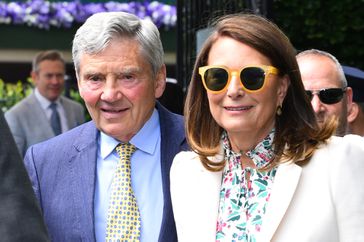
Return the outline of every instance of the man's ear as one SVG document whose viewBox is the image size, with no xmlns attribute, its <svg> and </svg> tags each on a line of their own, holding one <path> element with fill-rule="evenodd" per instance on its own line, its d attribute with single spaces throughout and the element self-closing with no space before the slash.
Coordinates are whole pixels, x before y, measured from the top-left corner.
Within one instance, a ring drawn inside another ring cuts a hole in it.
<svg viewBox="0 0 364 242">
<path fill-rule="evenodd" d="M 161 97 L 165 89 L 166 83 L 166 67 L 167 66 L 163 65 L 158 72 L 156 77 L 155 84 L 155 98 L 157 98 Z"/>
<path fill-rule="evenodd" d="M 34 71 L 31 71 L 30 75 L 31 74 L 32 81 L 35 86 L 37 85 L 38 78 L 38 74 Z"/>
<path fill-rule="evenodd" d="M 349 109 L 348 108 L 348 113 L 347 120 L 349 124 L 353 122 L 354 122 L 357 117 L 359 113 L 359 107 L 357 103 L 353 102 L 352 102 Z"/>
<path fill-rule="evenodd" d="M 359 111 L 359 108 L 357 104 L 353 102 L 352 97 L 353 99 L 353 91 L 351 87 L 347 87 L 346 93 L 347 103 L 347 110 L 348 114 L 347 115 L 347 119 L 348 123 L 350 123 L 354 121 L 358 115 Z"/>
</svg>

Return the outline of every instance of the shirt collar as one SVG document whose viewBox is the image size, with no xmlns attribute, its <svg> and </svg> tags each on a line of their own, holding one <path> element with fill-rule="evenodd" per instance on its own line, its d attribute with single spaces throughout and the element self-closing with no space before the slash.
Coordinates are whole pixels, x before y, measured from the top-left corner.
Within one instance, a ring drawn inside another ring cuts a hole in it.
<svg viewBox="0 0 364 242">
<path fill-rule="evenodd" d="M 130 141 L 130 143 L 137 147 L 137 149 L 143 151 L 147 153 L 152 154 L 156 151 L 157 145 L 160 138 L 160 131 L 159 116 L 158 112 L 155 108 L 153 112 L 149 119 L 144 125 Z M 108 156 L 113 152 L 115 148 L 120 142 L 116 139 L 100 131 L 99 141 L 101 158 L 104 159 Z"/>
<path fill-rule="evenodd" d="M 41 94 L 37 88 L 35 88 L 34 93 L 36 98 L 39 102 L 42 108 L 45 110 L 48 108 L 51 103 L 51 101 L 50 101 L 42 95 Z M 56 103 L 59 105 L 61 105 L 60 98 L 59 96 L 55 102 Z"/>
<path fill-rule="evenodd" d="M 258 169 L 265 167 L 273 160 L 275 156 L 272 144 L 274 139 L 275 129 L 273 128 L 269 134 L 253 149 L 245 153 L 245 155 L 249 157 L 254 163 Z M 232 150 L 231 147 L 226 131 L 224 131 L 222 137 L 224 150 L 227 157 L 239 157 L 242 155 L 239 153 L 237 153 Z M 239 161 L 241 159 L 232 159 L 235 161 Z"/>
</svg>

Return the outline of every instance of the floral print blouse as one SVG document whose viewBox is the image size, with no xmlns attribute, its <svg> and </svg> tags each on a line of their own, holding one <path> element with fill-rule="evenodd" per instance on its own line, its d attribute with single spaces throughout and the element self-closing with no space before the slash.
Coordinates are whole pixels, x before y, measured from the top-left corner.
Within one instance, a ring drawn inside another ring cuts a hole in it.
<svg viewBox="0 0 364 242">
<path fill-rule="evenodd" d="M 223 172 L 218 214 L 216 240 L 218 242 L 233 241 L 256 242 L 256 236 L 260 231 L 266 210 L 266 206 L 269 200 L 274 178 L 276 173 L 276 167 L 266 171 L 260 171 L 251 167 L 242 167 L 240 160 L 240 153 L 233 152 L 227 135 L 225 131 L 222 136 L 223 146 L 227 161 Z M 264 140 L 257 145 L 254 149 L 244 154 L 252 159 L 257 168 L 263 168 L 268 165 L 270 161 L 274 159 L 274 153 L 272 147 L 272 143 L 274 136 L 274 128 Z"/>
</svg>

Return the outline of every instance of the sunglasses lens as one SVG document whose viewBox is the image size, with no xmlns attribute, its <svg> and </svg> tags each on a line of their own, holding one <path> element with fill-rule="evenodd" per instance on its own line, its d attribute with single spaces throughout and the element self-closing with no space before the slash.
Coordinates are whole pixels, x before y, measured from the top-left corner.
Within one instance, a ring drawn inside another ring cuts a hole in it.
<svg viewBox="0 0 364 242">
<path fill-rule="evenodd" d="M 323 103 L 327 104 L 331 104 L 338 103 L 343 97 L 343 90 L 339 88 L 331 88 L 329 89 L 321 90 L 319 94 L 320 99 Z"/>
<path fill-rule="evenodd" d="M 211 68 L 205 71 L 204 76 L 205 84 L 208 89 L 212 91 L 218 91 L 222 90 L 226 86 L 228 79 L 228 73 L 226 70 L 222 68 L 214 67 L 215 68 Z"/>
<path fill-rule="evenodd" d="M 243 85 L 246 89 L 251 90 L 253 91 L 258 90 L 263 87 L 264 82 L 265 78 L 265 72 L 262 68 L 258 67 L 248 67 L 244 69 L 243 70 L 240 75 L 241 80 Z"/>
</svg>

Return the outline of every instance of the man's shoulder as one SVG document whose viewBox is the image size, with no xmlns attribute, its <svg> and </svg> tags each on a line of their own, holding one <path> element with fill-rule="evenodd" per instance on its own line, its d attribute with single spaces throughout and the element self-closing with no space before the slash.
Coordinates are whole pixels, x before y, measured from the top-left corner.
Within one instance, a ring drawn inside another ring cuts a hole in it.
<svg viewBox="0 0 364 242">
<path fill-rule="evenodd" d="M 10 114 L 27 111 L 31 108 L 29 107 L 33 107 L 33 105 L 37 104 L 35 97 L 33 94 L 31 94 L 20 101 L 13 106 L 7 111 L 6 110 L 5 114 Z"/>
<path fill-rule="evenodd" d="M 61 99 L 64 105 L 68 105 L 74 107 L 81 108 L 83 109 L 82 105 L 79 103 L 67 97 L 63 96 L 61 96 Z"/>
<path fill-rule="evenodd" d="M 36 100 L 33 94 L 23 99 L 13 106 L 7 111 L 3 114 L 7 120 L 17 118 L 19 118 L 19 116 L 25 120 L 27 119 L 26 117 L 32 116 L 36 113 L 39 113 L 33 111 L 37 109 L 41 109 L 40 105 Z"/>
</svg>

